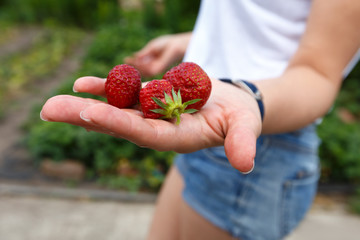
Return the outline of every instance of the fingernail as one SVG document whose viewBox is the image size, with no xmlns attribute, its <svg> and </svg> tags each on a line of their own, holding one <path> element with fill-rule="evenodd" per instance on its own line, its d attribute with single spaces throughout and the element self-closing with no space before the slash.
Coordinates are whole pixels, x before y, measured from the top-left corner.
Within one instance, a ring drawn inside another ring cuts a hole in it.
<svg viewBox="0 0 360 240">
<path fill-rule="evenodd" d="M 75 86 L 73 86 L 73 89 L 72 89 L 74 93 L 78 93 L 78 92 L 75 88 Z"/>
<path fill-rule="evenodd" d="M 255 165 L 255 161 L 253 161 L 253 165 L 251 169 L 247 172 L 242 172 L 243 174 L 247 174 L 251 173 L 254 169 Z"/>
<path fill-rule="evenodd" d="M 42 110 L 40 113 L 40 119 L 43 121 L 47 121 L 45 122 L 50 121 L 44 117 L 42 113 Z"/>
<path fill-rule="evenodd" d="M 91 122 L 90 118 L 86 115 L 85 111 L 86 110 L 80 112 L 80 118 L 85 121 L 87 122 Z"/>
</svg>

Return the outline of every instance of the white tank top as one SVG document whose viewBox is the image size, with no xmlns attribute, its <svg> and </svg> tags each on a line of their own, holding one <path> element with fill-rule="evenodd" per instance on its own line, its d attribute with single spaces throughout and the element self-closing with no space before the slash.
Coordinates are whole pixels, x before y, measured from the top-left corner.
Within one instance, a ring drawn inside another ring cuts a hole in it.
<svg viewBox="0 0 360 240">
<path fill-rule="evenodd" d="M 308 15 L 311 7 L 312 0 L 203 0 L 201 4 L 200 11 L 194 29 L 192 38 L 185 56 L 184 61 L 190 61 L 198 63 L 210 76 L 220 78 L 224 77 L 235 79 L 258 80 L 281 75 L 287 66 L 288 62 L 297 49 L 301 37 L 304 32 Z"/>
</svg>

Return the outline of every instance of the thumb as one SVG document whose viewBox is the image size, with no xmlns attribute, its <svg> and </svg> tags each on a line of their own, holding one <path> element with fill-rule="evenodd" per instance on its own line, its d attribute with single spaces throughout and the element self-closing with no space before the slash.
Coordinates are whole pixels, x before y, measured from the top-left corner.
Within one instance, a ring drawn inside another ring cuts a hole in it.
<svg viewBox="0 0 360 240">
<path fill-rule="evenodd" d="M 231 165 L 236 169 L 243 173 L 248 173 L 252 171 L 254 167 L 254 161 L 256 153 L 256 143 L 258 132 L 257 128 L 251 124 L 244 124 L 244 120 L 238 120 L 234 124 L 230 124 L 224 143 L 225 151 Z"/>
</svg>

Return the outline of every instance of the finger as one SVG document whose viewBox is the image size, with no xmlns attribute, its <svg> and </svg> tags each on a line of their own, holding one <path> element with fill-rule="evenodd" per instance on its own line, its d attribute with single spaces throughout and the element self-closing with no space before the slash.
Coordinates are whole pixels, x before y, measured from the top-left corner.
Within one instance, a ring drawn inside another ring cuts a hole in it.
<svg viewBox="0 0 360 240">
<path fill-rule="evenodd" d="M 134 56 L 129 56 L 124 58 L 124 62 L 125 64 L 134 65 L 132 66 L 136 65 L 136 60 Z"/>
<path fill-rule="evenodd" d="M 140 146 L 147 146 L 162 151 L 172 149 L 174 145 L 170 139 L 177 139 L 172 137 L 176 134 L 176 126 L 172 123 L 164 120 L 144 119 L 141 112 L 133 109 L 119 109 L 107 104 L 101 103 L 99 104 L 91 105 L 81 113 L 82 118 L 95 125 L 100 126 L 112 132 L 116 133 L 117 137 L 126 139 Z"/>
<path fill-rule="evenodd" d="M 94 100 L 65 95 L 60 95 L 50 99 L 45 103 L 41 112 L 40 113 L 40 118 L 45 121 L 63 122 L 78 126 L 83 127 L 88 131 L 94 131 L 114 136 L 118 136 L 116 133 L 100 125 L 95 124 L 82 116 L 83 110 L 92 105 L 102 103 L 101 101 Z M 139 112 L 135 110 L 128 110 L 130 111 Z"/>
<path fill-rule="evenodd" d="M 144 118 L 142 112 L 132 109 L 119 109 L 107 104 L 102 103 L 100 104 L 91 105 L 82 112 L 82 117 L 95 125 L 101 126 L 109 132 L 113 132 L 117 137 L 126 139 L 140 146 L 145 146 L 160 151 L 191 152 L 205 147 L 209 145 L 208 140 L 203 137 L 201 130 L 203 127 L 203 123 L 190 114 L 183 114 L 182 117 L 181 124 L 177 125 L 172 121 L 168 121 L 157 119 L 152 119 Z"/>
<path fill-rule="evenodd" d="M 124 59 L 124 63 L 135 66 L 136 67 L 150 63 L 158 54 L 159 50 L 153 46 L 155 44 L 150 44 L 149 42 L 149 44 L 144 47 L 144 48 L 130 56 L 125 57 Z"/>
<path fill-rule="evenodd" d="M 129 64 L 131 64 L 139 70 L 142 76 L 146 77 L 150 77 L 154 76 L 163 72 L 166 67 L 167 66 L 161 66 L 165 64 L 163 63 L 161 58 L 160 57 L 161 55 L 158 56 L 148 57 L 141 60 L 142 61 L 138 60 L 129 61 Z"/>
<path fill-rule="evenodd" d="M 142 73 L 142 75 L 147 76 L 154 76 L 165 72 L 165 71 L 170 65 L 178 60 L 178 53 L 177 55 L 176 50 L 174 47 L 170 47 L 165 50 L 159 55 L 154 58 L 153 58 L 146 62 L 138 63 L 137 64 L 138 70 L 139 68 Z"/>
<path fill-rule="evenodd" d="M 238 120 L 234 120 L 234 123 L 230 125 L 228 132 L 226 136 L 224 145 L 226 154 L 232 166 L 240 171 L 244 173 L 248 173 L 252 171 L 254 167 L 254 161 L 256 153 L 256 142 L 258 134 L 256 128 L 253 124 L 247 124 L 244 119 L 236 118 Z"/>
<path fill-rule="evenodd" d="M 167 39 L 166 36 L 163 36 L 152 40 L 141 49 L 137 52 L 134 54 L 135 60 L 136 58 L 139 62 L 146 61 L 147 58 L 151 58 L 159 53 L 164 46 L 166 42 L 165 40 Z"/>
<path fill-rule="evenodd" d="M 95 95 L 106 97 L 105 90 L 105 86 L 106 78 L 101 78 L 89 76 L 85 76 L 87 77 L 82 77 L 76 80 L 73 87 L 74 92 L 84 92 L 89 93 Z"/>
<path fill-rule="evenodd" d="M 64 122 L 80 126 L 87 128 L 91 125 L 79 117 L 81 112 L 92 104 L 96 104 L 102 102 L 97 100 L 91 99 L 87 99 L 73 96 L 65 95 L 58 95 L 47 100 L 42 109 L 40 115 L 41 119 L 46 120 L 44 121 Z"/>
<path fill-rule="evenodd" d="M 150 58 L 149 56 L 145 61 L 143 60 L 137 59 L 135 55 L 133 56 L 124 58 L 124 62 L 127 64 L 134 66 L 136 69 L 140 71 L 140 72 L 143 77 L 149 77 L 153 76 L 153 75 L 150 70 L 151 70 L 151 66 L 150 66 L 155 59 L 152 57 Z"/>
<path fill-rule="evenodd" d="M 156 124 L 152 124 L 153 119 L 149 119 L 144 120 L 142 113 L 140 111 L 132 109 L 119 109 L 110 105 L 97 100 L 83 98 L 67 95 L 59 95 L 49 99 L 44 105 L 40 114 L 42 119 L 46 121 L 63 122 L 83 127 L 89 130 L 105 133 L 119 137 L 124 138 L 136 143 L 141 146 L 149 146 L 153 140 L 158 143 L 154 145 L 160 149 L 163 144 L 163 140 L 158 141 L 157 136 L 157 129 Z M 168 129 L 174 124 L 167 121 L 158 120 L 159 128 Z"/>
</svg>

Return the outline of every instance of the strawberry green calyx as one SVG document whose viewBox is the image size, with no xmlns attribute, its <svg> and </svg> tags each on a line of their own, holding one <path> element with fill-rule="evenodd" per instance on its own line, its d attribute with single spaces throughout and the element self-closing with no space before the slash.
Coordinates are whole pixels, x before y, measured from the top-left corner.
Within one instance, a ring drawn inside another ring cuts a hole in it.
<svg viewBox="0 0 360 240">
<path fill-rule="evenodd" d="M 172 97 L 170 97 L 165 91 L 164 93 L 165 99 L 165 103 L 159 99 L 155 97 L 152 97 L 152 99 L 157 105 L 161 107 L 162 108 L 156 109 L 151 110 L 149 111 L 163 115 L 161 118 L 164 119 L 169 119 L 176 118 L 176 124 L 178 125 L 180 122 L 180 115 L 184 113 L 194 113 L 198 111 L 197 109 L 186 109 L 189 105 L 193 104 L 199 101 L 201 101 L 201 99 L 195 99 L 182 103 L 182 98 L 179 90 L 177 94 L 174 89 L 173 87 L 172 90 Z"/>
</svg>

